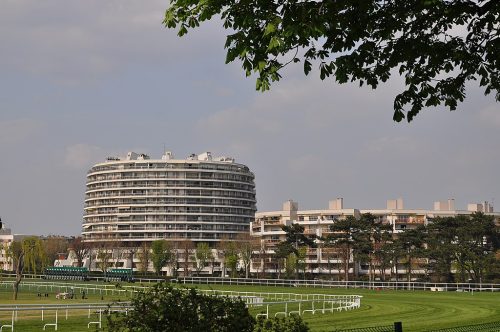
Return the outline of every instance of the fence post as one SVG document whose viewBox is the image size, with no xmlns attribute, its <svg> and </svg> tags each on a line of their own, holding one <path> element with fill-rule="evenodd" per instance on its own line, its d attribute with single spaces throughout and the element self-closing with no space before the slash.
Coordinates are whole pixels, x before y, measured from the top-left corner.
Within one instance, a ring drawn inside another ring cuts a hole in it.
<svg viewBox="0 0 500 332">
<path fill-rule="evenodd" d="M 403 332 L 402 322 L 394 322 L 394 331 L 397 332 Z"/>
</svg>

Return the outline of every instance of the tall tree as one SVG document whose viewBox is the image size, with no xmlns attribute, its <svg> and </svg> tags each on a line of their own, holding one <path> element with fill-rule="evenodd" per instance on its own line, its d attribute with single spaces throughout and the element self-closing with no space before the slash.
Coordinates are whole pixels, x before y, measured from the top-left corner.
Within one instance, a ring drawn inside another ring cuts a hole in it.
<svg viewBox="0 0 500 332">
<path fill-rule="evenodd" d="M 224 251 L 224 265 L 228 268 L 229 268 L 230 273 L 230 277 L 233 278 L 237 277 L 237 269 L 239 260 L 239 256 L 238 245 L 235 241 L 228 241 L 226 245 L 226 247 Z"/>
<path fill-rule="evenodd" d="M 116 268 L 120 267 L 120 263 L 122 263 L 121 261 L 126 258 L 127 254 L 127 250 L 123 242 L 119 241 L 114 241 L 110 243 L 110 249 L 111 253 L 112 265 L 115 269 Z"/>
<path fill-rule="evenodd" d="M 301 247 L 300 246 L 296 255 L 296 278 L 300 278 L 299 277 L 300 272 L 302 272 L 302 278 L 305 279 L 306 269 L 306 264 L 307 252 L 308 248 L 304 246 Z"/>
<path fill-rule="evenodd" d="M 163 267 L 167 266 L 171 261 L 173 257 L 171 244 L 165 240 L 156 240 L 151 243 L 151 260 L 155 271 L 157 275 L 161 275 Z"/>
<path fill-rule="evenodd" d="M 305 227 L 299 224 L 295 223 L 294 224 L 282 226 L 282 230 L 286 233 L 286 238 L 285 242 L 289 243 L 293 248 L 293 252 L 297 255 L 300 247 L 308 247 L 315 248 L 316 244 L 315 242 L 316 236 L 309 236 L 305 234 Z"/>
<path fill-rule="evenodd" d="M 349 280 L 350 263 L 352 258 L 354 264 L 353 269 L 356 274 L 357 269 L 356 265 L 359 260 L 366 259 L 367 246 L 370 239 L 367 225 L 363 221 L 353 216 L 347 216 L 346 218 L 335 221 L 330 227 L 331 233 L 325 239 L 325 245 L 334 247 L 338 251 L 343 262 L 344 278 L 345 282 Z"/>
<path fill-rule="evenodd" d="M 374 280 L 375 268 L 378 265 L 383 280 L 385 277 L 385 270 L 390 266 L 387 255 L 382 252 L 388 243 L 392 242 L 392 228 L 383 218 L 377 217 L 369 213 L 361 215 L 361 222 L 365 222 L 368 233 L 368 239 L 366 236 L 364 241 L 369 242 L 364 246 L 366 251 L 368 249 L 369 275 L 369 280 Z"/>
<path fill-rule="evenodd" d="M 75 237 L 71 242 L 69 246 L 69 249 L 74 255 L 77 260 L 78 267 L 83 267 L 83 261 L 85 258 L 90 256 L 91 252 L 91 245 L 88 243 L 83 241 L 82 237 L 78 236 L 80 237 Z"/>
<path fill-rule="evenodd" d="M 276 260 L 276 271 L 278 275 L 278 278 L 280 278 L 283 267 L 287 265 L 286 262 L 287 258 L 291 255 L 295 255 L 295 249 L 292 244 L 286 241 L 282 241 L 277 244 L 274 250 L 274 257 Z M 295 269 L 295 264 L 294 267 Z"/>
<path fill-rule="evenodd" d="M 22 280 L 24 268 L 24 261 L 25 251 L 21 242 L 13 241 L 8 249 L 7 254 L 12 263 L 16 276 L 15 280 L 13 284 L 13 300 L 17 300 L 18 296 L 19 286 Z"/>
<path fill-rule="evenodd" d="M 316 239 L 318 238 L 314 235 L 306 235 L 304 226 L 297 223 L 282 226 L 282 230 L 286 233 L 286 238 L 284 243 L 289 245 L 282 245 L 282 254 L 286 254 L 286 251 L 291 249 L 291 253 L 293 253 L 294 257 L 292 257 L 288 254 L 282 258 L 285 259 L 286 267 L 289 268 L 292 264 L 295 270 L 295 277 L 298 278 L 299 270 L 302 269 L 305 276 L 305 260 L 308 248 L 316 248 L 317 246 Z M 293 261 L 293 264 L 289 262 L 287 261 Z M 287 275 L 289 274 L 287 271 Z"/>
<path fill-rule="evenodd" d="M 191 267 L 190 261 L 194 250 L 195 249 L 193 241 L 189 239 L 185 239 L 180 242 L 180 249 L 182 254 L 183 272 L 184 276 L 186 277 L 190 275 Z"/>
<path fill-rule="evenodd" d="M 500 4 L 498 0 L 461 1 L 421 0 L 398 1 L 394 0 L 296 1 L 260 1 L 252 2 L 207 0 L 203 1 L 170 0 L 171 5 L 166 12 L 164 23 L 169 28 L 178 28 L 178 35 L 183 36 L 189 29 L 198 27 L 201 22 L 221 16 L 225 28 L 229 30 L 225 45 L 227 49 L 226 63 L 239 59 L 247 76 L 258 73 L 256 88 L 263 91 L 268 90 L 271 81 L 279 81 L 284 67 L 291 63 L 303 62 L 303 70 L 307 76 L 314 64 L 318 67 L 321 80 L 332 75 L 337 83 L 356 82 L 361 86 L 365 83 L 373 89 L 396 73 L 404 77 L 406 89 L 395 97 L 393 120 L 400 121 L 406 117 L 409 122 L 425 107 L 444 105 L 450 110 L 456 110 L 458 102 L 464 101 L 466 83 L 477 79 L 487 95 L 492 91 L 497 101 L 500 101 L 500 58 L 497 53 L 500 46 Z"/>
<path fill-rule="evenodd" d="M 181 242 L 177 241 L 173 241 L 172 244 L 172 257 L 171 261 L 172 275 L 175 278 L 177 278 L 180 267 L 181 249 Z"/>
<path fill-rule="evenodd" d="M 434 218 L 426 228 L 426 233 L 427 255 L 429 259 L 429 268 L 434 279 L 439 282 L 454 282 L 453 272 L 452 272 L 457 250 L 461 250 L 457 246 L 457 231 L 462 227 L 463 221 L 461 216 L 456 217 L 440 217 Z"/>
<path fill-rule="evenodd" d="M 198 243 L 195 250 L 196 268 L 196 273 L 198 277 L 200 273 L 205 267 L 206 267 L 211 260 L 213 255 L 212 254 L 212 250 L 208 244 L 209 243 L 201 242 L 199 243 Z"/>
<path fill-rule="evenodd" d="M 146 274 L 148 272 L 148 268 L 151 261 L 151 245 L 149 242 L 143 241 L 137 253 L 137 255 L 139 259 L 139 270 L 142 274 Z"/>
<path fill-rule="evenodd" d="M 388 240 L 375 245 L 373 255 L 375 264 L 374 264 L 377 268 L 382 281 L 386 280 L 387 269 L 392 269 L 392 267 L 397 264 L 393 264 L 395 256 L 394 252 L 394 248 L 392 240 Z"/>
<path fill-rule="evenodd" d="M 495 258 L 495 253 L 500 247 L 500 240 L 499 231 L 494 222 L 494 218 L 483 213 L 479 212 L 469 217 L 468 222 L 462 226 L 459 230 L 457 238 L 458 238 L 457 244 L 459 244 L 458 250 L 461 262 L 462 268 L 466 270 L 471 279 L 477 282 L 482 282 L 486 273 L 493 265 Z"/>
<path fill-rule="evenodd" d="M 69 240 L 65 237 L 61 236 L 49 236 L 49 237 L 42 239 L 43 245 L 45 249 L 47 265 L 53 265 L 55 260 L 58 259 L 59 255 L 63 253 L 66 254 L 68 253 L 69 244 Z"/>
<path fill-rule="evenodd" d="M 252 260 L 254 265 L 257 266 L 257 278 L 262 278 L 265 273 L 268 262 L 271 257 L 272 260 L 272 255 L 270 251 L 269 245 L 265 242 L 260 242 L 262 241 L 259 238 L 253 239 L 253 243 L 256 249 L 256 253 Z"/>
<path fill-rule="evenodd" d="M 398 235 L 396 241 L 402 249 L 405 254 L 405 261 L 407 277 L 407 281 L 410 282 L 411 281 L 412 275 L 414 268 L 414 264 L 417 268 L 421 266 L 420 265 L 419 259 L 425 257 L 424 253 L 425 235 L 423 227 L 420 227 L 416 229 L 410 229 L 406 230 Z"/>
<path fill-rule="evenodd" d="M 13 285 L 13 299 L 17 300 L 18 296 L 19 286 L 22 280 L 24 272 L 27 266 L 30 272 L 35 274 L 44 268 L 45 254 L 42 242 L 38 237 L 28 237 L 20 241 L 13 241 L 7 249 L 6 253 L 9 260 L 11 260 L 14 271 L 16 275 Z"/>
<path fill-rule="evenodd" d="M 259 239 L 254 239 L 247 233 L 242 233 L 237 236 L 238 247 L 239 251 L 239 255 L 243 264 L 245 271 L 245 278 L 249 278 L 250 267 L 254 253 L 258 253 L 261 247 Z"/>
<path fill-rule="evenodd" d="M 111 242 L 104 242 L 100 243 L 96 250 L 96 257 L 97 261 L 96 263 L 98 267 L 103 273 L 106 277 L 107 269 L 111 266 L 112 254 L 112 246 Z"/>
<path fill-rule="evenodd" d="M 33 236 L 23 238 L 22 242 L 22 246 L 24 253 L 24 268 L 29 272 L 35 274 L 35 275 L 43 270 L 47 263 L 45 248 L 42 241 L 39 237 Z"/>
<path fill-rule="evenodd" d="M 285 263 L 284 268 L 285 266 L 285 278 L 288 279 L 293 279 L 293 278 L 297 279 L 298 261 L 297 256 L 296 254 L 292 252 L 286 257 L 284 263 Z"/>
</svg>

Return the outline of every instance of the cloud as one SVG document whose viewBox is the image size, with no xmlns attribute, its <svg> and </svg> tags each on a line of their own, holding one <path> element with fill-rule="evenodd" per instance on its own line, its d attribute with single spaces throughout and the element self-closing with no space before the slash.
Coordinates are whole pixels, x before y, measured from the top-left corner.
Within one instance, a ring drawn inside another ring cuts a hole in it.
<svg viewBox="0 0 500 332">
<path fill-rule="evenodd" d="M 80 143 L 82 144 L 77 144 L 66 147 L 65 151 L 64 164 L 65 166 L 73 169 L 80 170 L 90 168 L 94 164 L 96 160 L 101 160 L 106 153 L 101 147 L 86 144 Z"/>
<path fill-rule="evenodd" d="M 58 0 L 47 1 L 25 0 L 2 2 L 2 9 L 0 13 L 0 43 L 2 47 L 2 56 L 0 60 L 0 67 L 13 68 L 20 72 L 42 76 L 58 83 L 73 84 L 97 80 L 103 76 L 126 71 L 131 64 L 142 63 L 156 64 L 164 66 L 170 60 L 172 64 L 203 56 L 194 49 L 204 49 L 205 54 L 210 54 L 210 50 L 222 48 L 223 38 L 217 25 L 213 23 L 205 24 L 204 29 L 190 33 L 189 38 L 178 38 L 175 30 L 168 30 L 162 26 L 163 16 L 168 3 L 160 0 L 147 1 L 123 0 L 119 1 L 111 0 L 70 1 Z M 221 36 L 220 45 L 213 45 L 214 36 Z"/>
</svg>

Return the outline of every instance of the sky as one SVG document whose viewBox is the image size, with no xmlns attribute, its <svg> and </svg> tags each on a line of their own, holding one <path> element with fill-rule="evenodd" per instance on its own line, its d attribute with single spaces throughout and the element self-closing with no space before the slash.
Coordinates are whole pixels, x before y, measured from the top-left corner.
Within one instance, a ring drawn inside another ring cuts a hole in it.
<svg viewBox="0 0 500 332">
<path fill-rule="evenodd" d="M 214 20 L 181 38 L 161 25 L 168 1 L 110 0 L 1 0 L 0 9 L 0 217 L 15 233 L 45 235 L 78 235 L 81 230 L 86 174 L 90 167 L 111 155 L 124 156 L 129 150 L 160 158 L 164 146 L 179 158 L 206 151 L 233 157 L 250 168 L 256 175 L 257 205 L 259 211 L 279 210 L 287 199 L 298 201 L 300 209 L 324 209 L 332 198 L 343 197 L 345 208 L 385 208 L 386 199 L 404 198 L 405 208 L 432 209 L 434 201 L 455 198 L 457 208 L 466 209 L 467 203 L 488 201 L 500 204 L 499 168 L 500 104 L 473 84 L 467 87 L 467 100 L 454 112 L 434 108 L 422 111 L 411 124 L 392 122 L 393 99 L 403 88 L 401 78 L 395 77 L 375 91 L 355 84 L 337 85 L 332 80 L 321 81 L 316 72 L 304 77 L 301 65 L 286 67 L 283 79 L 264 93 L 255 91 L 255 77 L 246 78 L 240 63 L 225 64 L 225 32 L 220 21 Z"/>
</svg>

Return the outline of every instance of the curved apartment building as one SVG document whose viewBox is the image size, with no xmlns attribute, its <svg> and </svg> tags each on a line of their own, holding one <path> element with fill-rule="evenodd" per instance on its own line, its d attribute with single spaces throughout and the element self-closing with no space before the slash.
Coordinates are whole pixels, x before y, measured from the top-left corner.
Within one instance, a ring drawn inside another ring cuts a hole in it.
<svg viewBox="0 0 500 332">
<path fill-rule="evenodd" d="M 90 169 L 87 175 L 82 235 L 87 242 L 119 241 L 126 242 L 140 242 L 161 239 L 176 241 L 188 239 L 203 242 L 215 242 L 221 239 L 233 239 L 240 233 L 248 233 L 250 224 L 254 219 L 256 204 L 254 175 L 247 166 L 235 162 L 231 157 L 213 157 L 209 151 L 199 155 L 192 155 L 185 159 L 174 159 L 170 152 L 166 152 L 161 159 L 151 159 L 146 155 L 129 152 L 126 158 L 107 158 L 106 162 L 97 164 Z"/>
</svg>

